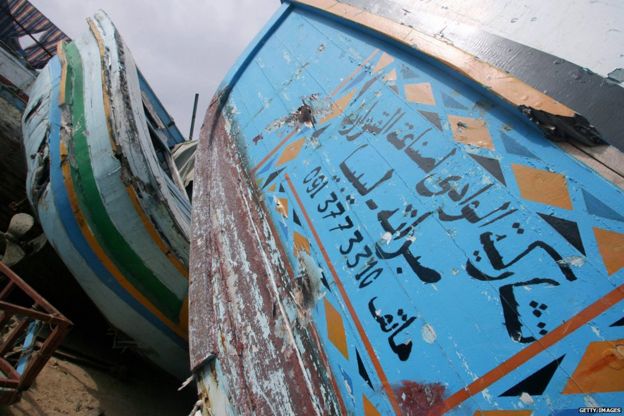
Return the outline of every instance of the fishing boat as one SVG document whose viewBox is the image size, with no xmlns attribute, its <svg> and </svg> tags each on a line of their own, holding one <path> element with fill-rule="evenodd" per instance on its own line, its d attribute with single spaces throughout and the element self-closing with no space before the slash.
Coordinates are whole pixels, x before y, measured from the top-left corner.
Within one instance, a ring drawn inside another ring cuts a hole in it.
<svg viewBox="0 0 624 416">
<path fill-rule="evenodd" d="M 187 305 L 190 204 L 169 149 L 184 140 L 174 123 L 138 69 L 130 52 L 111 21 L 102 11 L 88 20 L 89 30 L 71 43 L 62 42 L 31 88 L 29 101 L 22 120 L 25 150 L 28 168 L 26 193 L 50 242 L 88 295 L 113 326 L 130 338 L 128 344 L 174 376 L 185 377 L 188 372 L 187 345 Z"/>
<path fill-rule="evenodd" d="M 597 43 L 582 36 L 594 9 L 552 14 L 559 30 L 568 29 L 567 52 L 556 56 L 557 36 L 541 36 L 551 18 L 523 13 L 521 21 L 491 2 L 399 2 L 356 0 L 286 0 L 230 71 L 210 103 L 201 131 L 195 165 L 190 276 L 190 359 L 205 414 L 512 415 L 566 415 L 624 404 L 624 260 L 623 125 L 624 91 L 615 76 L 593 72 L 572 61 L 568 52 L 589 51 Z M 497 34 L 451 17 L 487 18 L 490 6 L 512 20 Z M 588 4 L 584 8 L 602 7 L 604 19 L 621 15 L 621 6 Z M 505 31 L 534 36 L 542 44 L 530 46 Z M 518 12 L 530 2 L 502 2 Z M 599 48 L 607 55 L 620 49 L 613 44 Z M 592 25 L 593 34 L 603 41 L 609 37 Z"/>
</svg>

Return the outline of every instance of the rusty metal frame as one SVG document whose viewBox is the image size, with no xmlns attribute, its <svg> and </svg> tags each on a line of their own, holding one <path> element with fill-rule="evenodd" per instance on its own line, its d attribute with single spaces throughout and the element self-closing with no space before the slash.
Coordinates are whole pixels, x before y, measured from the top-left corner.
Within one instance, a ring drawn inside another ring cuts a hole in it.
<svg viewBox="0 0 624 416">
<path fill-rule="evenodd" d="M 0 334 L 4 334 L 0 338 L 0 404 L 5 405 L 11 404 L 20 400 L 22 392 L 28 389 L 53 353 L 63 340 L 73 323 L 63 315 L 7 266 L 0 260 Z M 50 331 L 42 336 L 42 342 L 36 342 L 36 336 L 28 332 L 34 325 L 47 326 Z M 30 346 L 24 346 L 24 341 L 29 335 L 33 338 Z M 23 306 L 25 301 L 31 306 Z M 17 299 L 21 300 L 20 304 L 15 303 Z"/>
</svg>

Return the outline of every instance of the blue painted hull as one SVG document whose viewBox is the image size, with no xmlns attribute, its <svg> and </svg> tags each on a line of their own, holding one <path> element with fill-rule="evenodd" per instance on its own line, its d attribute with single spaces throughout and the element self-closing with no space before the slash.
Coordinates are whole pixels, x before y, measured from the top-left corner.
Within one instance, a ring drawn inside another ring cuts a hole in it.
<svg viewBox="0 0 624 416">
<path fill-rule="evenodd" d="M 263 411 L 289 412 L 294 403 L 305 403 L 313 413 L 494 415 L 567 414 L 585 406 L 620 406 L 624 401 L 623 347 L 624 291 L 624 192 L 550 141 L 507 100 L 433 59 L 380 34 L 375 35 L 324 11 L 287 3 L 229 74 L 212 104 L 201 134 L 194 193 L 194 238 L 191 259 L 191 330 L 191 360 L 200 371 L 204 388 L 219 402 L 212 409 L 244 414 L 250 403 Z M 219 235 L 215 228 L 229 227 L 203 213 L 245 223 L 254 215 L 235 210 L 215 194 L 228 169 L 215 160 L 228 154 L 243 172 L 238 179 L 260 199 L 255 202 L 268 218 L 254 220 L 259 228 L 271 229 L 270 237 L 238 238 L 251 258 L 253 244 L 276 244 L 264 251 L 276 267 L 284 267 L 286 277 L 258 276 L 257 286 L 269 281 L 290 289 L 292 300 L 275 293 L 252 297 L 242 289 L 262 265 L 249 258 L 250 272 L 216 268 L 210 259 L 217 251 L 240 262 L 243 258 L 230 238 Z M 292 323 L 294 336 L 318 333 L 319 343 L 287 342 L 295 355 L 327 357 L 322 371 L 311 365 L 300 377 L 333 393 L 310 401 L 304 392 L 279 396 L 280 367 L 298 374 L 296 366 L 272 356 L 269 348 L 283 322 Z M 227 320 L 246 314 L 221 294 L 229 289 L 260 303 L 251 323 L 237 324 Z M 214 341 L 218 335 L 237 338 L 238 346 Z M 254 369 L 265 360 L 275 365 L 274 371 Z M 250 375 L 246 386 L 240 385 L 240 374 Z"/>
</svg>

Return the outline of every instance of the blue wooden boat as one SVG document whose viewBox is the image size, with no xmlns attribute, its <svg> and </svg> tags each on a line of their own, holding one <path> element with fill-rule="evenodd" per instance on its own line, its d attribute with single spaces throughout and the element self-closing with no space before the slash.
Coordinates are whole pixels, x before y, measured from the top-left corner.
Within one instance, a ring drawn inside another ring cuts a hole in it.
<svg viewBox="0 0 624 416">
<path fill-rule="evenodd" d="M 62 43 L 57 50 L 57 54 L 40 73 L 32 88 L 23 119 L 24 141 L 28 164 L 27 195 L 50 242 L 83 288 L 112 325 L 134 340 L 137 349 L 162 368 L 179 377 L 184 377 L 188 371 L 187 350 L 187 306 L 190 203 L 178 175 L 169 149 L 184 139 L 137 68 L 130 53 L 109 18 L 101 12 L 88 20 L 89 31 L 70 43 Z"/>
<path fill-rule="evenodd" d="M 212 101 L 203 124 L 195 167 L 190 278 L 190 356 L 205 414 L 512 415 L 578 414 L 578 408 L 621 406 L 624 401 L 624 257 L 623 128 L 624 89 L 615 82 L 548 53 L 458 23 L 438 30 L 414 8 L 408 10 L 385 1 L 287 0 L 231 70 Z"/>
</svg>

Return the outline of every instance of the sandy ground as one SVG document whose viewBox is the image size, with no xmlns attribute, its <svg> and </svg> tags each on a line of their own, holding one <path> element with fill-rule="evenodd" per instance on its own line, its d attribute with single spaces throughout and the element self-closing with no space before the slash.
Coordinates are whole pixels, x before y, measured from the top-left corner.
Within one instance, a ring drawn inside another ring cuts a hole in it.
<svg viewBox="0 0 624 416">
<path fill-rule="evenodd" d="M 188 415 L 197 399 L 196 388 L 192 383 L 180 392 L 176 391 L 182 382 L 142 358 L 131 350 L 129 339 L 113 330 L 69 273 L 52 248 L 48 244 L 44 249 L 15 266 L 13 270 L 69 319 L 73 322 L 73 327 L 56 353 L 47 364 L 29 390 L 24 393 L 20 402 L 8 407 L 0 407 L 0 416 L 48 416 L 65 415 L 88 416 L 170 416 Z"/>
<path fill-rule="evenodd" d="M 66 276 L 57 275 L 53 282 L 63 290 L 54 292 L 47 290 L 43 291 L 75 324 L 63 343 L 41 372 L 29 390 L 23 393 L 21 401 L 11 406 L 0 408 L 0 416 L 50 416 L 65 415 L 88 416 L 169 416 L 188 415 L 197 399 L 195 386 L 191 384 L 181 392 L 177 391 L 182 382 L 150 363 L 128 348 L 120 348 L 127 345 L 128 338 L 115 332 L 99 314 L 93 305 L 74 287 L 75 283 Z M 38 281 L 31 281 L 42 288 L 47 288 Z M 60 301 L 64 293 L 66 302 Z"/>
<path fill-rule="evenodd" d="M 48 416 L 65 415 L 88 416 L 119 416 L 152 415 L 156 416 L 185 415 L 189 413 L 194 401 L 192 393 L 193 386 L 187 387 L 188 391 L 177 392 L 178 383 L 154 368 L 141 369 L 141 373 L 123 379 L 105 372 L 84 366 L 79 366 L 68 361 L 56 358 L 52 358 L 37 379 L 35 383 L 23 396 L 21 401 L 6 408 L 0 408 L 0 415 L 15 416 Z"/>
</svg>

